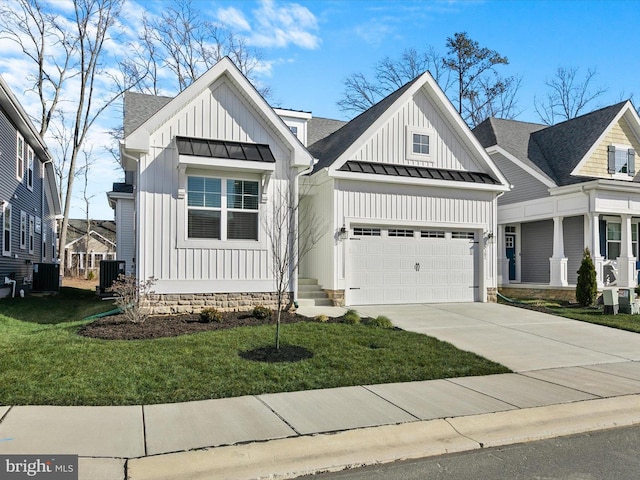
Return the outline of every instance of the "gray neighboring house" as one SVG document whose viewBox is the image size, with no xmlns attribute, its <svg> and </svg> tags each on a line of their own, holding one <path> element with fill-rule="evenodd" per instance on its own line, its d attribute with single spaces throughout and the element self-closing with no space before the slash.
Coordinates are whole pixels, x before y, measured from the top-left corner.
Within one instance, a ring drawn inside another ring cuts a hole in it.
<svg viewBox="0 0 640 480">
<path fill-rule="evenodd" d="M 0 259 L 0 285 L 5 284 L 5 278 L 15 279 L 18 291 L 22 288 L 28 291 L 32 282 L 33 263 L 54 263 L 56 259 L 56 248 L 57 238 L 55 217 L 61 213 L 61 206 L 51 157 L 44 142 L 21 105 L 4 80 L 0 76 L 0 216 L 2 229 Z"/>
<path fill-rule="evenodd" d="M 67 236 L 67 243 L 65 247 L 65 264 L 70 274 L 75 275 L 84 275 L 87 270 L 91 271 L 95 274 L 99 273 L 99 261 L 116 259 L 116 222 L 111 220 L 89 220 L 89 227 L 87 236 L 87 221 L 83 219 L 70 219 Z"/>
<path fill-rule="evenodd" d="M 599 288 L 614 284 L 620 287 L 633 287 L 637 285 L 638 234 L 640 222 L 640 179 L 635 164 L 635 153 L 640 147 L 640 117 L 630 101 L 618 103 L 552 126 L 491 118 L 476 127 L 473 132 L 514 188 L 498 200 L 498 270 L 499 286 L 544 291 L 555 290 L 558 296 L 572 297 L 584 248 L 590 248 L 596 268 Z"/>
</svg>

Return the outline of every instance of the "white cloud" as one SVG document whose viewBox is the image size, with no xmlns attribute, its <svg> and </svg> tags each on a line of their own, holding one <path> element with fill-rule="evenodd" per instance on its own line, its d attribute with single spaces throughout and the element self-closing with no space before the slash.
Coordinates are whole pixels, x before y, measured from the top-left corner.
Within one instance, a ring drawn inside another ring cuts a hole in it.
<svg viewBox="0 0 640 480">
<path fill-rule="evenodd" d="M 218 10 L 217 15 L 218 20 L 229 26 L 231 29 L 243 31 L 250 31 L 251 29 L 249 23 L 242 12 L 237 9 L 233 7 Z"/>
<path fill-rule="evenodd" d="M 320 39 L 315 33 L 318 29 L 317 19 L 311 11 L 302 5 L 293 3 L 276 3 L 272 0 L 263 0 L 259 9 L 254 10 L 255 25 L 252 33 L 248 37 L 248 43 L 260 47 L 274 47 L 281 48 L 293 45 L 307 49 L 316 49 L 320 43 Z"/>
</svg>

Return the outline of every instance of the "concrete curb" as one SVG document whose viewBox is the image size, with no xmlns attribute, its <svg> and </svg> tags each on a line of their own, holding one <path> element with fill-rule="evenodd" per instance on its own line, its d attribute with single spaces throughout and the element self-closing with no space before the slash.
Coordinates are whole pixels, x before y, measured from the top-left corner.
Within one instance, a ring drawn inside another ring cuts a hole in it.
<svg viewBox="0 0 640 480">
<path fill-rule="evenodd" d="M 616 427 L 640 424 L 640 394 L 613 398 L 592 400 L 503 412 L 358 429 L 330 434 L 296 437 L 249 444 L 139 458 L 128 461 L 127 472 L 129 480 L 175 480 L 187 478 L 195 480 L 237 479 L 283 479 L 323 471 L 336 471 L 348 468 L 478 449 L 483 447 L 511 444 Z"/>
</svg>

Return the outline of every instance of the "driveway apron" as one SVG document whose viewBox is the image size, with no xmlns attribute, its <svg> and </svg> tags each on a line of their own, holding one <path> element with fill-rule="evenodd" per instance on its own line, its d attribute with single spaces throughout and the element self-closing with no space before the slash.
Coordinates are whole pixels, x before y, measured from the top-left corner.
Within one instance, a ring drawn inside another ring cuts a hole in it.
<svg viewBox="0 0 640 480">
<path fill-rule="evenodd" d="M 632 333 L 506 305 L 487 303 L 458 303 L 450 304 L 382 305 L 354 307 L 362 315 L 373 316 L 384 315 L 391 319 L 394 325 L 405 330 L 425 334 L 450 343 L 463 350 L 470 351 L 506 366 L 517 373 L 545 369 L 582 366 L 640 360 L 640 335 Z"/>
</svg>

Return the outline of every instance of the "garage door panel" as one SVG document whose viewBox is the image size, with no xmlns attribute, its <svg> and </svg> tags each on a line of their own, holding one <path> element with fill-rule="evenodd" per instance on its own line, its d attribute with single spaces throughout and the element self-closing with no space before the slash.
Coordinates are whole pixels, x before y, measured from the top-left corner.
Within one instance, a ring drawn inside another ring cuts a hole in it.
<svg viewBox="0 0 640 480">
<path fill-rule="evenodd" d="M 360 304 L 407 303 L 469 302 L 476 301 L 478 287 L 474 284 L 475 277 L 477 244 L 469 239 L 435 238 L 413 238 L 391 239 L 383 237 L 365 238 L 350 242 L 349 250 L 351 269 L 349 292 L 349 302 L 356 305 Z"/>
</svg>

